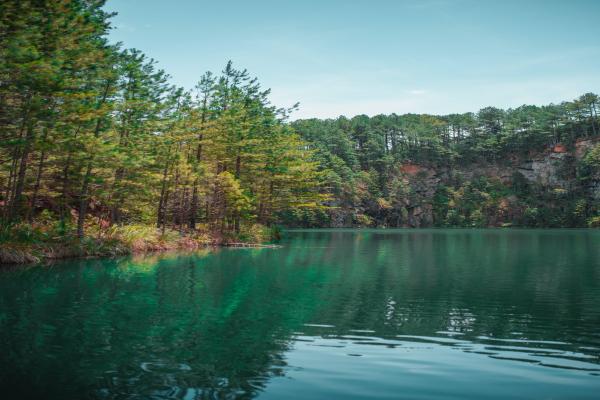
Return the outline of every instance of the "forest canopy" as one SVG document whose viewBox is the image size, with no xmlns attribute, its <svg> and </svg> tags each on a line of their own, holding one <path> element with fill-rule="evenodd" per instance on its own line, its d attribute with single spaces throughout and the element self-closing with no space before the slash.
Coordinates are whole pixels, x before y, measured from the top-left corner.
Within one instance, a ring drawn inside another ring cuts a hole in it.
<svg viewBox="0 0 600 400">
<path fill-rule="evenodd" d="M 488 106 L 474 113 L 443 115 L 414 114 L 343 117 L 325 120 L 312 119 L 295 121 L 291 124 L 315 152 L 320 166 L 327 174 L 328 187 L 334 199 L 335 210 L 326 213 L 302 210 L 288 215 L 289 223 L 310 226 L 330 225 L 339 226 L 462 226 L 466 227 L 505 226 L 575 227 L 597 224 L 600 210 L 600 165 L 598 161 L 600 125 L 597 112 L 599 101 L 597 94 L 587 93 L 572 101 L 542 106 L 525 105 L 507 110 Z"/>
<path fill-rule="evenodd" d="M 286 122 L 290 110 L 275 107 L 268 100 L 269 93 L 245 70 L 236 69 L 229 61 L 220 74 L 207 73 L 199 77 L 196 87 L 189 91 L 171 85 L 167 74 L 141 51 L 108 42 L 111 15 L 103 10 L 104 1 L 72 0 L 42 1 L 7 0 L 0 4 L 0 193 L 1 217 L 4 224 L 47 218 L 57 219 L 65 232 L 75 229 L 80 238 L 84 236 L 86 226 L 140 223 L 194 230 L 200 221 L 205 229 L 222 234 L 239 233 L 243 222 L 270 225 L 279 211 L 289 208 L 317 208 L 323 197 L 320 191 L 320 174 L 307 146 Z"/>
</svg>

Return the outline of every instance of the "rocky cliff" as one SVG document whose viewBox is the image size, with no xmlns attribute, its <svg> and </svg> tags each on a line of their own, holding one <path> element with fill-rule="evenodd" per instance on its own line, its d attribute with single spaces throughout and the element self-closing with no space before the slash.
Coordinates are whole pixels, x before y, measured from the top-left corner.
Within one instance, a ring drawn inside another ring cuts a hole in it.
<svg viewBox="0 0 600 400">
<path fill-rule="evenodd" d="M 514 187 L 518 180 L 522 181 L 541 192 L 565 196 L 576 192 L 581 199 L 596 202 L 600 201 L 600 174 L 596 173 L 584 181 L 579 180 L 578 168 L 582 160 L 590 149 L 600 143 L 599 137 L 592 139 L 581 139 L 570 146 L 559 144 L 549 147 L 538 153 L 512 159 L 473 164 L 459 167 L 435 167 L 410 163 L 403 164 L 398 171 L 409 189 L 409 195 L 405 197 L 406 216 L 401 223 L 402 226 L 417 227 L 430 226 L 437 223 L 435 213 L 435 197 L 442 186 L 455 191 L 465 182 L 471 182 L 483 180 L 510 188 Z M 497 200 L 487 224 L 498 225 L 515 218 L 515 213 L 524 213 L 526 209 L 515 194 L 509 194 Z M 488 200 L 483 196 L 483 201 Z"/>
</svg>

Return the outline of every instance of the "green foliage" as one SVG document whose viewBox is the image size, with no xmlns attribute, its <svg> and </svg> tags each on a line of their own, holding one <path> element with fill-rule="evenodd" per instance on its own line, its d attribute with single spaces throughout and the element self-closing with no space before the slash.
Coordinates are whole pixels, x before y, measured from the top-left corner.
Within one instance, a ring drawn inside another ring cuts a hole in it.
<svg viewBox="0 0 600 400">
<path fill-rule="evenodd" d="M 595 217 L 591 217 L 588 221 L 588 226 L 591 227 L 596 228 L 600 228 L 600 216 L 593 216 Z"/>
<path fill-rule="evenodd" d="M 274 227 L 270 228 L 259 224 L 244 224 L 241 228 L 239 234 L 237 234 L 236 239 L 241 242 L 252 243 L 261 243 L 273 240 L 276 234 L 277 236 L 278 234 Z"/>
<path fill-rule="evenodd" d="M 327 171 L 318 171 L 314 153 L 285 122 L 291 109 L 278 109 L 269 103 L 269 93 L 245 70 L 237 70 L 230 61 L 220 74 L 205 73 L 192 93 L 168 84 L 168 75 L 156 67 L 156 62 L 136 49 L 125 50 L 107 43 L 111 16 L 103 11 L 103 1 L 61 0 L 47 2 L 7 0 L 0 5 L 0 220 L 12 229 L 2 234 L 31 242 L 46 240 L 26 224 L 44 219 L 44 213 L 51 211 L 59 221 L 57 234 L 62 237 L 77 234 L 80 244 L 86 241 L 86 227 L 92 236 L 102 233 L 129 247 L 152 247 L 170 239 L 158 238 L 147 226 L 156 225 L 165 233 L 172 229 L 192 237 L 209 231 L 215 237 L 241 234 L 240 228 L 257 222 L 266 225 L 275 224 L 277 215 L 292 209 L 318 210 L 329 196 L 320 189 Z M 102 232 L 93 231 L 95 225 L 102 226 Z M 114 233 L 105 229 L 113 225 Z M 254 239 L 261 235 L 249 234 Z"/>
<path fill-rule="evenodd" d="M 289 223 L 298 225 L 325 226 L 357 225 L 373 226 L 584 226 L 597 206 L 590 202 L 584 207 L 577 201 L 589 198 L 590 182 L 599 179 L 600 163 L 600 145 L 590 150 L 578 166 L 573 157 L 576 141 L 600 134 L 597 114 L 598 96 L 588 93 L 573 101 L 539 107 L 526 105 L 513 109 L 503 110 L 488 106 L 477 113 L 453 114 L 444 116 L 397 114 L 321 120 L 313 119 L 296 121 L 291 124 L 315 151 L 321 169 L 327 172 L 324 185 L 331 197 L 328 216 L 315 225 L 314 218 L 287 219 Z M 524 176 L 517 167 L 534 155 L 546 154 L 556 146 L 557 152 L 569 152 L 565 157 L 555 160 L 553 179 L 569 182 L 568 187 L 555 187 L 547 183 L 542 185 Z M 502 183 L 494 176 L 494 169 L 513 172 Z M 482 168 L 491 170 L 488 174 L 477 172 Z"/>
<path fill-rule="evenodd" d="M 600 144 L 596 144 L 595 146 L 588 150 L 583 158 L 580 163 L 579 168 L 579 175 L 581 179 L 586 180 L 591 178 L 600 173 Z"/>
</svg>

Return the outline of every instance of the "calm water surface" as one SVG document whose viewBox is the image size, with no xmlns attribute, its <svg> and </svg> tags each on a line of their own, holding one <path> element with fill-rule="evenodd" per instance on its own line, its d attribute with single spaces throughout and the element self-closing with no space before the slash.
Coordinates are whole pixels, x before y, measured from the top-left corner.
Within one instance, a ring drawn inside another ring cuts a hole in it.
<svg viewBox="0 0 600 400">
<path fill-rule="evenodd" d="M 0 270 L 0 398 L 77 399 L 366 399 L 600 399 L 600 231 L 576 230 L 346 230 L 342 231 L 291 231 L 279 249 L 231 249 L 209 253 L 175 254 L 108 260 L 69 261 L 46 267 Z"/>
</svg>

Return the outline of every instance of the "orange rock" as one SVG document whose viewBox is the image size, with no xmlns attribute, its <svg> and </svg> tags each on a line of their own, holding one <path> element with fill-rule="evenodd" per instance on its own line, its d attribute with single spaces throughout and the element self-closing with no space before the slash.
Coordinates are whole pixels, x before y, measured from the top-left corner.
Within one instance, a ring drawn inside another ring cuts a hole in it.
<svg viewBox="0 0 600 400">
<path fill-rule="evenodd" d="M 567 151 L 566 147 L 564 145 L 559 143 L 554 146 L 552 150 L 555 153 L 566 153 Z"/>
<path fill-rule="evenodd" d="M 414 164 L 404 164 L 400 167 L 400 171 L 403 173 L 409 174 L 410 175 L 414 175 L 423 170 L 424 168 L 418 165 Z"/>
</svg>

